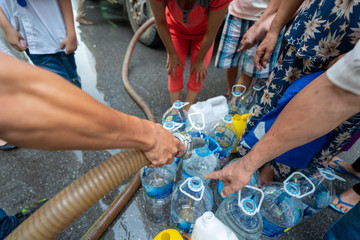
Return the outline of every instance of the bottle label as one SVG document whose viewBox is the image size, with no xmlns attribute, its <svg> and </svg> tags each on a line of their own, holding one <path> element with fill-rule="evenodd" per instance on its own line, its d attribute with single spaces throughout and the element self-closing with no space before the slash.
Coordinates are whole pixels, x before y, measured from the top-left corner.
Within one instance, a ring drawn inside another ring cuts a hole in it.
<svg viewBox="0 0 360 240">
<path fill-rule="evenodd" d="M 289 230 L 289 228 L 285 228 L 278 226 L 274 224 L 268 220 L 263 216 L 262 215 L 263 225 L 263 229 L 262 233 L 267 236 L 272 238 L 276 238 L 280 236 L 284 233 Z"/>
</svg>

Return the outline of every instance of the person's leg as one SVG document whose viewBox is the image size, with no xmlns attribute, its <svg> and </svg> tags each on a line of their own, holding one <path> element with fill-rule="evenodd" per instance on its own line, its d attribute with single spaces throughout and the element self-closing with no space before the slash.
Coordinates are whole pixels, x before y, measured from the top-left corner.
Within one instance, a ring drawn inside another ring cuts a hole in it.
<svg viewBox="0 0 360 240">
<path fill-rule="evenodd" d="M 171 36 L 173 44 L 181 63 L 183 67 L 177 66 L 175 72 L 175 78 L 172 74 L 168 75 L 168 87 L 170 98 L 171 104 L 173 104 L 176 100 L 180 100 L 181 92 L 183 88 L 183 80 L 184 82 L 183 76 L 186 60 L 187 55 L 189 50 L 190 42 L 189 40 L 184 39 L 179 35 L 178 37 L 176 34 L 172 34 Z"/>
<path fill-rule="evenodd" d="M 86 19 L 86 0 L 78 0 L 78 4 L 77 13 L 76 21 L 77 21 L 82 24 L 89 25 L 93 24 L 93 22 Z"/>
<path fill-rule="evenodd" d="M 242 72 L 238 80 L 237 84 L 240 84 L 246 86 L 247 91 L 248 90 L 251 84 L 253 78 L 250 76 L 249 76 L 243 72 Z"/>
<path fill-rule="evenodd" d="M 0 239 L 3 239 L 15 229 L 18 225 L 17 218 L 14 216 L 8 216 L 3 209 L 0 208 Z"/>
<path fill-rule="evenodd" d="M 331 161 L 330 161 L 328 165 L 333 167 L 335 168 L 339 168 L 338 164 L 339 165 L 345 169 L 347 171 L 356 176 L 360 178 L 360 157 L 352 164 L 341 160 L 339 157 L 335 156 L 336 157 L 333 157 Z"/>
<path fill-rule="evenodd" d="M 198 83 L 196 80 L 196 73 L 194 70 L 190 75 L 190 77 L 187 86 L 187 92 L 186 96 L 185 101 L 190 103 L 188 105 L 183 108 L 187 111 L 188 111 L 191 105 L 195 103 L 197 97 L 199 92 L 201 91 L 203 83 L 199 81 Z M 192 65 L 200 49 L 201 44 L 202 42 L 202 38 L 200 39 L 196 39 L 191 41 L 190 48 L 191 62 L 190 66 Z M 214 45 L 214 42 L 208 51 L 205 56 L 206 67 L 208 68 L 209 64 L 210 63 Z M 206 80 L 205 78 L 204 83 Z"/>
<path fill-rule="evenodd" d="M 227 88 L 227 96 L 232 96 L 232 88 L 236 83 L 237 76 L 238 72 L 238 67 L 236 66 L 237 67 L 227 68 L 226 70 Z M 238 84 L 240 84 L 239 82 Z"/>
</svg>

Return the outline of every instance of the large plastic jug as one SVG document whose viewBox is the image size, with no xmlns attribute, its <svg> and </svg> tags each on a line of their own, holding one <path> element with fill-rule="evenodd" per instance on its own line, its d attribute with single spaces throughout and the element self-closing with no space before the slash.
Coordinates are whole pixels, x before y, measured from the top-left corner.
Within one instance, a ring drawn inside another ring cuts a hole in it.
<svg viewBox="0 0 360 240">
<path fill-rule="evenodd" d="M 185 127 L 186 121 L 187 116 L 185 110 L 183 109 L 184 107 L 185 106 L 189 104 L 188 102 L 182 102 L 178 100 L 174 102 L 171 108 L 170 108 L 164 113 L 162 121 L 162 125 L 164 125 L 166 121 L 172 121 L 176 123 L 181 124 L 181 127 L 179 127 L 179 131 L 181 132 L 184 131 Z"/>
<path fill-rule="evenodd" d="M 315 191 L 315 187 L 311 181 L 303 174 L 299 172 L 295 172 L 287 178 L 283 183 L 266 183 L 262 188 L 265 195 L 263 203 L 260 212 L 262 216 L 263 224 L 263 234 L 269 237 L 275 238 L 280 236 L 301 221 L 303 217 L 303 205 L 300 199 L 301 198 L 314 192 Z M 311 188 L 303 188 L 304 184 L 300 183 L 307 180 L 307 184 L 311 185 Z"/>
<path fill-rule="evenodd" d="M 312 193 L 300 199 L 304 205 L 304 217 L 309 217 L 313 215 L 330 205 L 330 203 L 334 200 L 335 192 L 333 181 L 336 179 L 346 181 L 346 180 L 336 175 L 332 169 L 328 168 L 317 168 L 312 169 L 308 169 L 302 170 L 300 171 L 305 174 L 315 186 L 315 191 Z M 312 187 L 304 182 L 302 186 L 310 188 Z"/>
<path fill-rule="evenodd" d="M 203 113 L 199 112 L 192 112 L 194 113 L 189 113 L 187 118 L 185 132 L 186 133 L 190 134 L 193 137 L 200 137 L 205 138 L 206 134 L 205 129 L 205 118 Z"/>
<path fill-rule="evenodd" d="M 232 87 L 232 96 L 228 103 L 229 110 L 229 114 L 232 116 L 239 113 L 239 103 L 241 99 L 241 97 L 245 92 L 247 88 L 246 87 L 246 86 L 239 84 L 237 84 Z"/>
<path fill-rule="evenodd" d="M 228 107 L 226 99 L 224 96 L 216 96 L 218 97 L 210 98 L 205 101 L 195 103 L 195 104 L 191 105 L 189 109 L 188 114 L 195 113 L 203 113 L 205 122 L 205 131 L 207 135 L 209 132 L 216 123 L 228 113 Z"/>
<path fill-rule="evenodd" d="M 170 209 L 171 197 L 174 189 L 176 172 L 176 165 L 175 161 L 171 164 L 156 168 L 143 167 L 140 171 L 140 175 L 143 188 L 143 197 L 146 207 L 145 211 L 150 219 L 154 222 L 163 222 L 169 218 L 168 211 Z"/>
<path fill-rule="evenodd" d="M 193 231 L 191 237 L 192 240 L 238 240 L 238 239 L 232 230 L 229 228 L 218 219 L 215 216 L 212 212 L 209 211 L 204 213 L 201 217 L 196 220 Z"/>
<path fill-rule="evenodd" d="M 227 226 L 234 232 L 239 240 L 255 240 L 260 239 L 262 232 L 263 227 L 261 214 L 259 212 L 262 203 L 264 198 L 264 193 L 258 188 L 246 185 L 243 189 L 236 194 L 231 195 L 223 201 L 216 212 L 216 216 Z"/>
<path fill-rule="evenodd" d="M 183 240 L 183 238 L 179 232 L 177 230 L 173 229 L 166 229 L 159 233 L 153 240 Z"/>
<path fill-rule="evenodd" d="M 237 133 L 237 139 L 234 147 L 232 151 L 232 153 L 236 153 L 237 152 L 237 148 L 238 142 L 244 131 L 246 126 L 247 120 L 250 115 L 249 113 L 241 115 L 237 114 L 236 114 L 232 117 L 233 119 L 233 123 L 236 129 Z"/>
<path fill-rule="evenodd" d="M 221 161 L 221 163 L 226 163 L 228 158 L 230 155 L 235 145 L 237 138 L 237 131 L 233 123 L 232 117 L 229 114 L 225 115 L 223 119 L 217 123 L 211 131 L 209 135 L 211 137 L 220 144 L 220 148 L 216 153 Z M 225 164 L 221 164 L 221 168 L 223 165 Z"/>
<path fill-rule="evenodd" d="M 203 183 L 203 181 L 198 177 L 191 177 L 193 178 L 188 178 L 178 184 L 172 196 L 171 205 L 171 220 L 177 230 L 181 232 L 187 233 L 191 233 L 195 223 L 195 220 L 200 217 L 203 213 L 207 211 L 211 211 L 213 204 L 213 198 L 211 189 Z"/>
</svg>

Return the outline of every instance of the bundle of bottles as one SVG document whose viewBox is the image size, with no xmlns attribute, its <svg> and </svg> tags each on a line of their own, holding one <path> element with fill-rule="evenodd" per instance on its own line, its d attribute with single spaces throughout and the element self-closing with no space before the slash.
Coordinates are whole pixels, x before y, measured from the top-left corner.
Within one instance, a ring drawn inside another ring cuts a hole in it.
<svg viewBox="0 0 360 240">
<path fill-rule="evenodd" d="M 250 182 L 241 190 L 224 199 L 220 194 L 224 186 L 222 182 L 203 178 L 203 175 L 219 169 L 240 159 L 235 158 L 230 161 L 231 153 L 236 152 L 236 144 L 244 129 L 248 114 L 259 96 L 260 87 L 256 85 L 249 91 L 245 93 L 246 88 L 240 85 L 234 85 L 232 99 L 227 102 L 225 96 L 220 96 L 192 105 L 187 114 L 183 109 L 187 103 L 176 101 L 171 108 L 165 112 L 162 123 L 164 128 L 172 132 L 185 132 L 194 137 L 201 137 L 205 139 L 205 146 L 193 150 L 191 157 L 185 160 L 177 157 L 172 164 L 157 168 L 151 168 L 145 167 L 140 170 L 143 189 L 143 198 L 146 202 L 145 212 L 153 222 L 158 223 L 170 220 L 172 227 L 181 233 L 191 236 L 191 240 L 210 239 L 232 240 L 241 239 L 258 239 L 262 236 L 273 238 L 278 237 L 301 221 L 304 217 L 308 217 L 327 207 L 334 198 L 333 180 L 342 179 L 334 174 L 333 170 L 328 168 L 314 169 L 306 169 L 293 173 L 283 182 L 275 182 L 267 183 L 260 187 L 260 178 L 258 170 L 253 174 Z"/>
</svg>

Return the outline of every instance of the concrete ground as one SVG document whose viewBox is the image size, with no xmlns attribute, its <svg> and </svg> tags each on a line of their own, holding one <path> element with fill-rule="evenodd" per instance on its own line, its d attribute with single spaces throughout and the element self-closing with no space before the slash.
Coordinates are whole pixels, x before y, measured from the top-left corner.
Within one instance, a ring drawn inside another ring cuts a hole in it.
<svg viewBox="0 0 360 240">
<path fill-rule="evenodd" d="M 133 33 L 128 22 L 122 13 L 121 5 L 108 5 L 105 1 L 88 1 L 87 10 L 89 19 L 96 23 L 92 26 L 76 25 L 79 45 L 76 55 L 79 74 L 82 78 L 83 90 L 101 102 L 122 112 L 144 118 L 144 114 L 126 91 L 121 80 L 121 71 L 124 55 Z M 19 148 L 8 152 L 0 152 L 0 207 L 5 209 L 8 214 L 14 214 L 25 205 L 45 197 L 52 197 L 92 168 L 121 150 L 91 151 L 45 151 Z M 129 77 L 132 84 L 135 89 L 151 107 L 159 121 L 166 110 L 170 107 L 167 86 L 167 79 L 165 67 L 166 61 L 166 52 L 163 47 L 150 48 L 138 43 L 132 58 L 129 71 Z M 156 234 L 165 229 L 171 227 L 170 223 L 155 224 L 146 217 L 144 204 L 141 197 L 140 189 L 128 205 L 121 213 L 101 239 L 152 239 Z M 279 238 L 299 240 L 321 239 L 327 228 L 342 215 L 327 207 L 315 216 L 304 220 L 299 224 Z M 126 182 L 115 189 L 108 195 L 102 199 L 66 229 L 57 239 L 79 239 L 124 188 Z M 224 94 L 226 90 L 225 71 L 213 68 L 213 58 L 203 90 L 199 96 L 199 100 L 205 100 L 211 97 Z M 350 152 L 340 154 L 345 161 L 354 162 L 360 155 L 360 144 L 358 141 Z M 335 182 L 336 192 L 341 192 L 353 185 L 355 181 L 347 176 L 341 175 L 347 179 L 347 183 Z M 2 35 L 0 45 L 0 50 L 6 51 L 26 60 L 25 56 L 15 52 L 7 46 Z M 73 1 L 75 10 L 77 1 Z"/>
</svg>

